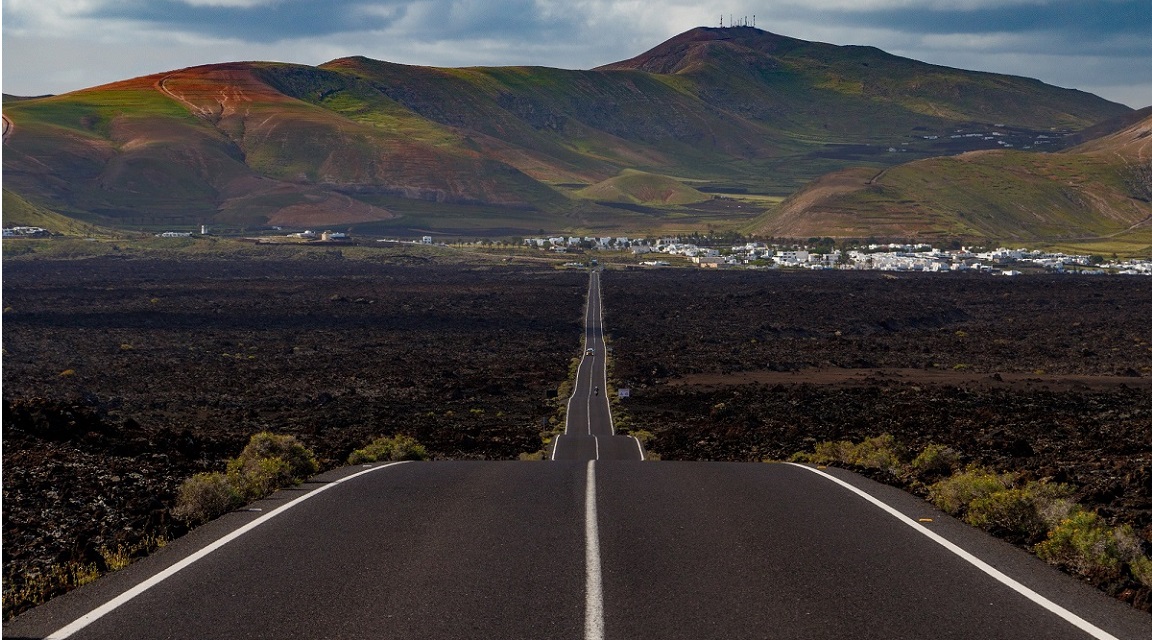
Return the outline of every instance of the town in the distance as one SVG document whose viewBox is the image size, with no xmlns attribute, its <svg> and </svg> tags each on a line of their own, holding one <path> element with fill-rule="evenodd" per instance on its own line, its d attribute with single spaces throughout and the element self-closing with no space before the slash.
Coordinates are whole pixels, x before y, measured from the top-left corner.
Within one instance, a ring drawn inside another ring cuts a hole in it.
<svg viewBox="0 0 1152 640">
<path fill-rule="evenodd" d="M 540 250 L 567 252 L 578 250 L 625 250 L 637 255 L 654 254 L 677 256 L 703 268 L 722 268 L 773 269 L 778 268 L 868 270 L 942 273 L 967 271 L 1009 276 L 1021 275 L 1028 272 L 1051 272 L 1090 275 L 1116 274 L 1121 275 L 1152 275 L 1152 260 L 1111 258 L 1095 255 L 1075 255 L 1022 248 L 938 248 L 928 244 L 867 244 L 845 250 L 835 248 L 830 238 L 810 244 L 783 245 L 752 241 L 720 248 L 673 238 L 652 239 L 621 237 L 573 237 L 525 238 L 525 244 Z M 639 264 L 652 267 L 673 266 L 668 260 L 654 257 Z"/>
</svg>

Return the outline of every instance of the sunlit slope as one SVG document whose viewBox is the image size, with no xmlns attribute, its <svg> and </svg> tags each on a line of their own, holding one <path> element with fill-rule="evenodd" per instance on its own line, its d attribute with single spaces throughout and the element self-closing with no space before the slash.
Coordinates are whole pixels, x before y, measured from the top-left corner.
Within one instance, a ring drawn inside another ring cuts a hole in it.
<svg viewBox="0 0 1152 640">
<path fill-rule="evenodd" d="M 812 235 L 908 238 L 942 236 L 1026 241 L 1077 240 L 1123 237 L 1130 234 L 1148 235 L 1152 214 L 1152 115 L 1121 131 L 1060 153 L 1050 154 L 1016 151 L 979 152 L 913 162 L 880 172 L 870 169 L 847 170 L 820 178 L 764 216 L 751 228 L 754 232 L 779 236 L 808 237 Z"/>
<path fill-rule="evenodd" d="M 679 205 L 695 203 L 710 199 L 712 196 L 700 192 L 673 178 L 631 170 L 626 170 L 620 175 L 590 186 L 575 192 L 575 197 L 602 202 L 644 205 Z"/>
</svg>

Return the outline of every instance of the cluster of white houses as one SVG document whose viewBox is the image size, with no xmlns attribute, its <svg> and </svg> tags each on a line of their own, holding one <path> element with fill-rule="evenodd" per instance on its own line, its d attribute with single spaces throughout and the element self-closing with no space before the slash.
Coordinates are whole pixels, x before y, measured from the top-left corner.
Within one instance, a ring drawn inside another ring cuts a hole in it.
<svg viewBox="0 0 1152 640">
<path fill-rule="evenodd" d="M 43 228 L 32 226 L 15 226 L 11 227 L 3 228 L 2 232 L 3 238 L 20 238 L 43 237 L 50 236 L 52 232 Z"/>
<path fill-rule="evenodd" d="M 1012 267 L 1087 274 L 1110 273 L 1129 275 L 1152 275 L 1152 260 L 1117 260 L 1102 262 L 1089 256 L 1003 248 L 987 251 L 937 249 L 927 244 L 872 244 L 844 253 L 838 249 L 817 251 L 806 248 L 784 248 L 754 241 L 724 249 L 702 247 L 673 237 L 654 240 L 623 237 L 577 237 L 527 238 L 526 244 L 542 249 L 565 252 L 576 247 L 594 250 L 629 250 L 636 254 L 658 253 L 682 257 L 703 268 L 787 268 L 938 272 L 974 271 L 1005 275 L 1018 275 L 1022 272 Z M 646 266 L 670 266 L 670 261 L 657 259 L 641 262 Z"/>
</svg>

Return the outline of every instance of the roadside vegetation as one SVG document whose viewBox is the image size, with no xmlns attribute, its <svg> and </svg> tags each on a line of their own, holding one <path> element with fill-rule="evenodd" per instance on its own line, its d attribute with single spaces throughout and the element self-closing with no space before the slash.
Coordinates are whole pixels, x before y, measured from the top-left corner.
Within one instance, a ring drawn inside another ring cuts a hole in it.
<svg viewBox="0 0 1152 640">
<path fill-rule="evenodd" d="M 134 561 L 167 545 L 168 537 L 149 535 L 135 542 L 100 546 L 91 562 L 71 561 L 52 563 L 42 567 L 33 568 L 26 573 L 14 584 L 10 581 L 4 587 L 2 598 L 3 616 L 5 620 L 71 590 L 92 582 L 104 574 L 125 568 Z"/>
<path fill-rule="evenodd" d="M 399 434 L 394 436 L 377 438 L 364 448 L 354 450 L 347 460 L 349 465 L 365 464 L 383 461 L 413 461 L 428 460 L 430 456 L 425 446 L 421 445 L 416 439 L 407 435 Z"/>
<path fill-rule="evenodd" d="M 1109 525 L 1098 513 L 1074 502 L 1074 486 L 1042 479 L 1028 479 L 1018 473 L 1002 472 L 978 465 L 961 466 L 961 455 L 949 447 L 933 444 L 915 452 L 902 447 L 891 435 L 886 434 L 858 441 L 828 441 L 816 443 L 812 451 L 793 454 L 791 461 L 850 468 L 887 482 L 908 488 L 945 512 L 987 532 L 1025 548 L 1044 560 L 1115 595 L 1125 590 L 1143 590 L 1146 600 L 1152 587 L 1152 562 L 1147 545 L 1129 524 Z"/>
<path fill-rule="evenodd" d="M 209 521 L 245 504 L 262 498 L 281 488 L 297 484 L 318 471 L 319 467 L 314 454 L 306 448 L 293 436 L 263 432 L 253 435 L 239 456 L 228 461 L 225 472 L 209 472 L 196 474 L 183 483 L 178 490 L 177 502 L 172 512 L 175 517 L 193 524 Z"/>
<path fill-rule="evenodd" d="M 244 505 L 266 497 L 279 489 L 298 484 L 321 470 L 316 456 L 293 436 L 265 432 L 255 434 L 237 457 L 227 460 L 224 472 L 197 473 L 179 485 L 172 516 L 192 526 L 208 522 Z M 51 598 L 94 581 L 103 574 L 123 569 L 136 560 L 168 545 L 169 539 L 161 535 L 149 535 L 133 542 L 101 545 L 92 562 L 72 561 L 52 564 L 28 571 L 17 584 L 6 584 L 3 594 L 3 610 L 5 619 L 45 602 Z M 429 460 L 428 450 L 410 435 L 377 438 L 363 448 L 354 450 L 348 459 L 348 464 L 362 464 L 380 461 Z"/>
<path fill-rule="evenodd" d="M 265 497 L 277 489 L 298 483 L 319 470 L 315 456 L 292 436 L 262 432 L 254 435 L 238 457 L 226 461 L 226 472 L 198 473 L 179 486 L 177 504 L 172 510 L 172 515 L 192 525 L 199 524 L 220 516 L 249 502 Z M 166 545 L 169 541 L 165 535 L 146 535 L 142 539 L 120 543 L 109 542 L 98 547 L 92 561 L 71 561 L 52 564 L 28 571 L 17 584 L 6 584 L 3 593 L 3 612 L 6 619 L 61 594 L 94 581 L 103 574 L 123 569 L 136 560 Z"/>
</svg>

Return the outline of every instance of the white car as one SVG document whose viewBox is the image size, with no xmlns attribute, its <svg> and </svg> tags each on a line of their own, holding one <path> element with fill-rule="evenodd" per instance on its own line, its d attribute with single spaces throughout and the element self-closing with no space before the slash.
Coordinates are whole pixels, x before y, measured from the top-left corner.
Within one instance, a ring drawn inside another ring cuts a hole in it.
<svg viewBox="0 0 1152 640">
<path fill-rule="evenodd" d="M 593 356 L 595 355 L 595 351 L 593 348 L 590 348 L 586 349 L 585 354 L 587 356 Z"/>
</svg>

